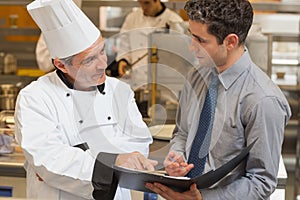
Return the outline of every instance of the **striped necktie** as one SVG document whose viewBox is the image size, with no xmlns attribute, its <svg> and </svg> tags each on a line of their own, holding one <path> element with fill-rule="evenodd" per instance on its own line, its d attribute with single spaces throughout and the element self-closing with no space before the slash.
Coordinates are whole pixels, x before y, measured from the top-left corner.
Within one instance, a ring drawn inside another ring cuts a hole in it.
<svg viewBox="0 0 300 200">
<path fill-rule="evenodd" d="M 208 90 L 206 94 L 205 100 L 200 117 L 198 128 L 192 146 L 191 151 L 189 155 L 188 162 L 190 164 L 194 164 L 194 168 L 187 174 L 188 177 L 193 178 L 198 176 L 202 174 L 206 161 L 209 150 L 212 129 L 214 118 L 216 104 L 217 100 L 219 80 L 217 75 L 211 81 Z"/>
</svg>

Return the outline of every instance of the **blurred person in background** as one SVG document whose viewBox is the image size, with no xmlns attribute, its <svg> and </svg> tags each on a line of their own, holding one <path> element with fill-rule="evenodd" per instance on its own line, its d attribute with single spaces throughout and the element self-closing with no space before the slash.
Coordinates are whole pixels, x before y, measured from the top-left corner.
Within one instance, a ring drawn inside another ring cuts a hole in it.
<svg viewBox="0 0 300 200">
<path fill-rule="evenodd" d="M 149 31 L 153 31 L 160 28 L 169 28 L 170 23 L 176 23 L 183 22 L 183 19 L 175 12 L 166 7 L 164 3 L 159 0 L 137 0 L 140 6 L 138 9 L 134 10 L 127 15 L 124 21 L 120 30 L 120 46 L 118 50 L 118 55 L 115 62 L 111 63 L 108 69 L 111 70 L 113 76 L 121 76 L 125 75 L 126 68 L 134 67 L 133 62 L 137 65 L 145 65 L 147 62 L 147 58 L 145 55 L 147 54 L 148 40 L 147 36 L 149 33 Z M 147 77 L 147 73 L 143 72 L 143 76 Z"/>
</svg>

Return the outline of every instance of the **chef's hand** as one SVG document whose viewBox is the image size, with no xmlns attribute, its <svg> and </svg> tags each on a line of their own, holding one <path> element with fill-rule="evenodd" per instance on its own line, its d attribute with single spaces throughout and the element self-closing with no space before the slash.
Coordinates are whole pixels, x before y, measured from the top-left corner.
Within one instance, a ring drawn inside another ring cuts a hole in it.
<svg viewBox="0 0 300 200">
<path fill-rule="evenodd" d="M 181 192 L 177 192 L 164 185 L 154 182 L 156 183 L 146 183 L 146 188 L 147 188 L 158 194 L 167 200 L 202 200 L 202 196 L 195 183 L 190 186 L 190 190 L 180 193 Z"/>
<path fill-rule="evenodd" d="M 155 166 L 159 163 L 158 162 L 154 160 L 147 159 L 145 156 L 138 152 L 132 152 L 134 153 L 120 154 L 118 155 L 115 162 L 115 165 L 133 169 L 146 170 L 153 171 L 155 170 L 154 167 Z"/>
<path fill-rule="evenodd" d="M 165 171 L 166 169 L 167 174 L 171 176 L 185 176 L 194 166 L 195 165 L 186 163 L 182 154 L 182 153 L 171 151 L 168 155 L 164 161 Z"/>
</svg>

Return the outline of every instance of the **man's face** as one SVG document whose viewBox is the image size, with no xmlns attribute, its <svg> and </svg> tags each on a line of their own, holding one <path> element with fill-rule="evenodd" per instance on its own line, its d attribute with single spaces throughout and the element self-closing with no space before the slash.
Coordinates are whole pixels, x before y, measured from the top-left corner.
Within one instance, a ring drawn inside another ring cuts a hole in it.
<svg viewBox="0 0 300 200">
<path fill-rule="evenodd" d="M 105 44 L 101 35 L 98 40 L 90 47 L 84 51 L 78 54 L 73 58 L 72 62 L 72 66 L 67 66 L 68 70 L 68 74 L 74 81 L 74 87 L 88 88 L 89 87 L 101 84 L 105 81 L 106 77 L 105 70 L 107 67 L 107 58 L 105 50 Z"/>
<path fill-rule="evenodd" d="M 192 41 L 190 47 L 190 49 L 194 52 L 196 57 L 198 58 L 199 64 L 205 65 L 209 64 L 209 65 L 217 66 L 219 71 L 222 67 L 222 66 L 226 64 L 227 54 L 226 46 L 223 44 L 218 44 L 217 38 L 213 35 L 209 34 L 207 31 L 207 24 L 202 24 L 202 23 L 191 20 L 189 20 L 189 28 L 192 35 Z"/>
<path fill-rule="evenodd" d="M 158 7 L 160 4 L 159 0 L 138 0 L 139 4 L 143 11 L 145 16 L 150 16 L 154 17 L 158 11 Z"/>
</svg>

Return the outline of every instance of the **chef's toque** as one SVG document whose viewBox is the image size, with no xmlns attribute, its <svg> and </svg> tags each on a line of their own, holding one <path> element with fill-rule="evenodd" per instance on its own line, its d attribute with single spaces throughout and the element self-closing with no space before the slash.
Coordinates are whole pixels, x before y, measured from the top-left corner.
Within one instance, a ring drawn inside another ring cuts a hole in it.
<svg viewBox="0 0 300 200">
<path fill-rule="evenodd" d="M 29 13 L 41 30 L 43 35 L 49 51 L 52 58 L 65 58 L 79 53 L 85 50 L 91 46 L 98 39 L 101 34 L 99 30 L 80 9 L 76 5 L 72 0 L 36 0 L 26 6 Z"/>
</svg>

